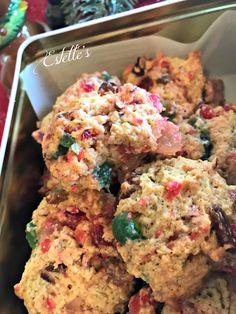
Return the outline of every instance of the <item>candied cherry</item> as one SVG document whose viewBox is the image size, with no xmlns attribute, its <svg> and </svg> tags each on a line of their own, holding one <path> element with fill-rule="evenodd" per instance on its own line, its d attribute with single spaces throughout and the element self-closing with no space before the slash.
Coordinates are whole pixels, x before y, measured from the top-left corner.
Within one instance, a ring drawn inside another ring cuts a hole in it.
<svg viewBox="0 0 236 314">
<path fill-rule="evenodd" d="M 216 115 L 216 114 L 211 106 L 205 105 L 206 106 L 202 106 L 200 110 L 200 116 L 204 118 L 205 119 L 211 119 L 217 116 Z"/>
<path fill-rule="evenodd" d="M 167 199 L 170 200 L 174 199 L 179 194 L 182 189 L 183 186 L 182 183 L 175 181 L 171 181 L 167 183 L 166 188 L 167 195 Z"/>
</svg>

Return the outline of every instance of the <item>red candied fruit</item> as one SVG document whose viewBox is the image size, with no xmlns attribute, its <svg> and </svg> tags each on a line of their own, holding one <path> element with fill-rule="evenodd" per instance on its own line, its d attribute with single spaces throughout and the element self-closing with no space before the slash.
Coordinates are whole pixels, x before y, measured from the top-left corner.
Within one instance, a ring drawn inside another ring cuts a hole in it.
<svg viewBox="0 0 236 314">
<path fill-rule="evenodd" d="M 144 206 L 148 205 L 149 201 L 149 198 L 146 196 L 145 196 L 141 198 L 138 203 L 139 203 L 140 206 Z"/>
<path fill-rule="evenodd" d="M 137 294 L 131 297 L 128 307 L 129 307 L 129 313 L 132 314 L 139 314 L 143 307 L 145 307 L 147 304 L 156 306 L 155 305 L 155 301 L 151 295 L 146 291 L 142 289 Z"/>
<path fill-rule="evenodd" d="M 85 154 L 84 150 L 80 150 L 79 154 L 77 156 L 78 161 L 80 162 L 82 159 L 83 161 L 83 159 L 85 155 Z"/>
<path fill-rule="evenodd" d="M 190 70 L 187 75 L 188 75 L 188 78 L 191 82 L 193 80 L 194 76 L 192 72 Z"/>
<path fill-rule="evenodd" d="M 51 311 L 52 310 L 54 310 L 56 306 L 56 305 L 53 299 L 52 299 L 48 297 L 46 300 L 46 308 Z"/>
<path fill-rule="evenodd" d="M 143 304 L 147 303 L 155 305 L 153 304 L 155 304 L 155 300 L 153 298 L 150 294 L 143 290 L 141 290 L 140 293 L 140 298 Z"/>
<path fill-rule="evenodd" d="M 70 151 L 69 151 L 66 156 L 68 162 L 71 162 L 73 159 L 75 155 L 74 152 Z"/>
<path fill-rule="evenodd" d="M 81 81 L 80 83 L 80 87 L 82 88 L 84 92 L 92 92 L 94 89 L 94 84 L 92 82 L 88 81 Z"/>
<path fill-rule="evenodd" d="M 58 226 L 58 221 L 49 217 L 50 218 L 47 218 L 43 224 L 43 229 L 46 231 L 51 232 L 55 230 Z"/>
<path fill-rule="evenodd" d="M 158 112 L 161 112 L 163 108 L 162 104 L 161 104 L 159 95 L 155 94 L 150 94 L 149 97 L 149 99 L 154 107 L 156 108 Z"/>
<path fill-rule="evenodd" d="M 165 60 L 161 60 L 160 65 L 161 68 L 164 68 L 169 69 L 170 67 L 170 63 L 169 62 Z"/>
<path fill-rule="evenodd" d="M 141 309 L 141 307 L 139 295 L 134 295 L 136 296 L 131 297 L 129 304 L 129 313 L 132 314 L 139 314 Z"/>
<path fill-rule="evenodd" d="M 166 188 L 167 195 L 167 199 L 170 200 L 174 199 L 180 192 L 181 191 L 183 186 L 182 183 L 180 183 L 176 181 L 171 181 L 167 183 Z"/>
<path fill-rule="evenodd" d="M 200 228 L 198 232 L 195 231 L 190 234 L 190 238 L 191 240 L 195 240 L 201 236 L 201 235 L 205 235 L 208 234 L 209 230 L 209 227 L 204 227 Z"/>
<path fill-rule="evenodd" d="M 77 207 L 73 206 L 69 206 L 67 209 L 68 212 L 75 215 L 80 213 L 80 209 Z"/>
<path fill-rule="evenodd" d="M 200 110 L 200 116 L 204 118 L 205 119 L 211 119 L 217 116 L 216 115 L 216 114 L 211 106 L 207 105 L 203 106 L 202 106 Z"/>
<path fill-rule="evenodd" d="M 74 235 L 77 243 L 80 244 L 80 245 L 85 243 L 87 239 L 87 235 L 85 231 L 81 230 L 79 224 L 76 228 Z"/>
<path fill-rule="evenodd" d="M 51 240 L 47 239 L 46 239 L 44 240 L 40 243 L 41 252 L 42 251 L 44 253 L 48 252 L 51 246 Z"/>
<path fill-rule="evenodd" d="M 139 118 L 132 117 L 134 118 L 132 118 L 132 123 L 137 125 L 141 125 L 143 123 L 143 119 Z"/>
<path fill-rule="evenodd" d="M 162 230 L 161 229 L 157 229 L 155 233 L 155 238 L 159 238 L 162 233 Z"/>
<path fill-rule="evenodd" d="M 196 240 L 200 235 L 200 233 L 198 232 L 192 232 L 190 236 L 191 241 L 192 240 Z"/>
<path fill-rule="evenodd" d="M 76 193 L 78 192 L 78 187 L 76 185 L 72 185 L 74 186 L 71 186 L 71 192 Z"/>
<path fill-rule="evenodd" d="M 77 159 L 79 162 L 84 158 L 85 152 L 84 154 L 84 150 L 80 150 L 80 151 L 76 156 L 74 152 L 70 151 L 68 152 L 66 158 L 67 156 L 67 161 L 69 162 L 73 161 L 75 155 L 76 157 L 77 155 Z"/>
</svg>

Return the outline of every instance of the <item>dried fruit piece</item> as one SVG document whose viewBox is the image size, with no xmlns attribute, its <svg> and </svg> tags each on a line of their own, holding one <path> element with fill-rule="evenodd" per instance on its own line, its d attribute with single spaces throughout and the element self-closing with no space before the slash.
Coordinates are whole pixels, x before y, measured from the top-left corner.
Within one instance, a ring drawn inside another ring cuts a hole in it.
<svg viewBox="0 0 236 314">
<path fill-rule="evenodd" d="M 112 79 L 112 77 L 107 71 L 103 71 L 101 74 L 101 78 L 105 81 L 107 82 Z"/>
<path fill-rule="evenodd" d="M 118 88 L 116 84 L 112 82 L 103 82 L 99 88 L 98 90 L 98 94 L 101 96 L 105 95 L 105 94 L 110 92 L 115 93 L 119 92 L 118 91 Z"/>
<path fill-rule="evenodd" d="M 44 253 L 47 253 L 49 250 L 51 246 L 51 241 L 50 239 L 47 239 L 43 240 L 40 244 L 41 251 Z"/>
<path fill-rule="evenodd" d="M 215 117 L 216 115 L 212 107 L 208 105 L 205 105 L 201 107 L 200 112 L 200 116 L 205 119 L 211 119 Z"/>
<path fill-rule="evenodd" d="M 143 240 L 144 236 L 142 235 L 140 227 L 137 222 L 133 219 L 132 214 L 127 212 L 123 212 L 118 215 L 113 219 L 112 224 L 112 229 L 114 237 L 122 244 L 124 244 L 129 240 Z"/>
<path fill-rule="evenodd" d="M 55 279 L 49 274 L 47 273 L 49 272 L 43 271 L 42 271 L 40 275 L 41 278 L 49 283 L 54 284 L 55 284 Z"/>
<path fill-rule="evenodd" d="M 38 242 L 36 230 L 36 226 L 32 221 L 28 223 L 26 227 L 26 238 L 31 248 L 33 249 L 37 246 Z"/>
<path fill-rule="evenodd" d="M 96 177 L 99 181 L 101 188 L 104 188 L 109 186 L 111 178 L 112 172 L 112 168 L 110 164 L 106 163 L 104 163 L 104 164 L 95 168 L 93 172 L 93 176 Z"/>
<path fill-rule="evenodd" d="M 175 181 L 171 181 L 167 183 L 166 188 L 167 195 L 167 199 L 170 200 L 174 199 L 181 191 L 183 187 L 182 183 Z"/>
<path fill-rule="evenodd" d="M 165 110 L 166 111 L 162 111 L 161 115 L 168 118 L 171 121 L 175 118 L 177 113 L 176 104 L 172 102 L 166 101 L 163 102 L 163 103 Z"/>
<path fill-rule="evenodd" d="M 152 79 L 149 77 L 144 77 L 140 83 L 139 82 L 139 87 L 140 87 L 148 91 L 152 88 L 154 84 L 153 83 Z"/>
<path fill-rule="evenodd" d="M 200 134 L 200 138 L 202 142 L 204 149 L 204 153 L 201 158 L 202 160 L 206 160 L 210 157 L 213 146 L 211 140 L 211 139 L 208 132 L 206 131 L 202 131 Z"/>
<path fill-rule="evenodd" d="M 145 59 L 140 57 L 138 57 L 137 61 L 132 70 L 133 73 L 137 76 L 143 76 L 145 73 Z"/>
<path fill-rule="evenodd" d="M 56 160 L 58 157 L 66 154 L 71 146 L 75 143 L 75 139 L 68 133 L 65 132 L 61 139 L 60 140 L 57 150 L 57 151 L 52 154 L 51 158 Z"/>
<path fill-rule="evenodd" d="M 213 229 L 214 229 L 219 242 L 222 245 L 227 244 L 231 244 L 235 246 L 236 246 L 236 239 L 232 231 L 229 218 L 227 216 L 223 210 L 219 205 L 213 205 L 212 216 Z"/>
</svg>

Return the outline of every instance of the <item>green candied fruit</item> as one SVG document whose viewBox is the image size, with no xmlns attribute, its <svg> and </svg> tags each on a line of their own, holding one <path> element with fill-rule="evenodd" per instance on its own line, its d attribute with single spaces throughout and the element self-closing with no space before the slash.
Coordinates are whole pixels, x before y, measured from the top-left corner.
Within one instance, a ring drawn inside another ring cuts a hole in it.
<svg viewBox="0 0 236 314">
<path fill-rule="evenodd" d="M 196 128 L 197 117 L 196 119 L 196 117 L 192 117 L 188 122 L 192 127 Z"/>
<path fill-rule="evenodd" d="M 36 226 L 32 221 L 28 223 L 26 227 L 26 238 L 31 248 L 33 249 L 37 246 L 38 242 L 38 240 L 36 230 Z"/>
<path fill-rule="evenodd" d="M 111 179 L 112 172 L 112 168 L 110 164 L 109 163 L 105 163 L 100 166 L 96 167 L 93 172 L 93 176 L 95 176 L 98 180 L 101 187 L 102 188 L 108 187 L 110 183 Z"/>
<path fill-rule="evenodd" d="M 202 160 L 206 160 L 210 157 L 213 146 L 211 140 L 210 136 L 207 130 L 203 131 L 201 131 L 200 135 L 200 139 L 204 147 L 204 153 L 202 157 L 201 158 Z"/>
<path fill-rule="evenodd" d="M 55 160 L 60 156 L 66 155 L 70 147 L 75 143 L 75 139 L 68 133 L 65 132 L 61 139 L 60 140 L 57 150 L 57 151 L 52 154 L 51 158 Z"/>
<path fill-rule="evenodd" d="M 141 229 L 138 223 L 132 218 L 131 213 L 125 212 L 119 214 L 113 219 L 112 224 L 112 231 L 114 236 L 121 244 L 125 244 L 128 240 L 143 240 L 145 239 L 141 232 Z"/>
<path fill-rule="evenodd" d="M 75 138 L 74 138 L 68 133 L 64 133 L 64 134 L 60 140 L 59 145 L 69 149 L 71 145 L 75 143 Z"/>
<path fill-rule="evenodd" d="M 103 71 L 101 74 L 101 78 L 105 81 L 107 82 L 112 79 L 112 77 L 107 71 Z"/>
<path fill-rule="evenodd" d="M 169 121 L 173 121 L 173 120 L 176 116 L 177 112 L 176 105 L 174 104 L 169 103 L 171 102 L 163 102 L 163 104 L 166 110 L 162 112 L 161 113 L 162 116 L 167 117 Z"/>
</svg>

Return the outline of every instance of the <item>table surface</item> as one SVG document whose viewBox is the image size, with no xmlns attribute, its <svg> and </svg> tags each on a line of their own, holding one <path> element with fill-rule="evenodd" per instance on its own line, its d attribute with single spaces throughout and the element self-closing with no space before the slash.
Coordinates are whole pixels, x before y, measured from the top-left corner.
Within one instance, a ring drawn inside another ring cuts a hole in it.
<svg viewBox="0 0 236 314">
<path fill-rule="evenodd" d="M 27 18 L 31 21 L 44 21 L 45 23 L 45 11 L 47 4 L 47 0 L 39 0 L 41 1 L 35 0 L 27 0 L 28 2 Z M 0 82 L 0 142 L 1 144 L 2 135 L 4 127 L 5 120 L 8 104 L 9 97 L 8 96 L 4 88 Z M 146 5 L 156 3 L 161 1 L 159 0 L 155 0 L 157 1 L 151 0 L 140 0 L 137 5 L 136 7 L 140 7 Z M 1 70 L 1 65 L 0 67 L 0 72 Z"/>
</svg>

